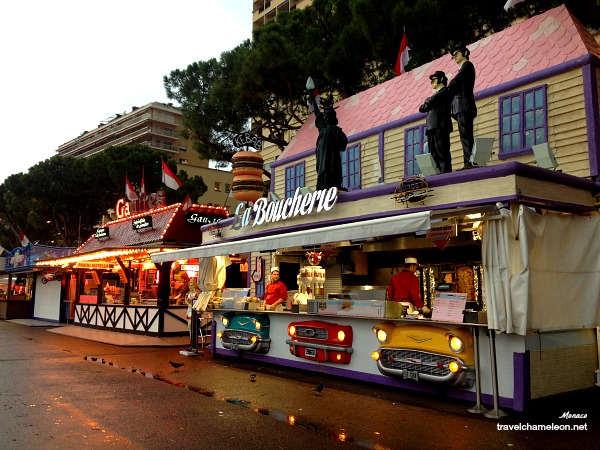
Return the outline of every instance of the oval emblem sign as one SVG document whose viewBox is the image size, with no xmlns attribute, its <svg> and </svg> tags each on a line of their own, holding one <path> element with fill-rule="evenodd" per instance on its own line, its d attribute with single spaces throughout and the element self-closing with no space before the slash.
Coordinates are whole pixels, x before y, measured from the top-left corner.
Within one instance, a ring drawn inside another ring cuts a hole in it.
<svg viewBox="0 0 600 450">
<path fill-rule="evenodd" d="M 394 192 L 394 199 L 397 205 L 398 203 L 404 204 L 408 207 L 412 203 L 418 203 L 420 202 L 424 204 L 425 200 L 431 196 L 430 194 L 431 190 L 428 184 L 424 179 L 416 177 L 412 178 L 405 178 L 398 184 Z"/>
</svg>

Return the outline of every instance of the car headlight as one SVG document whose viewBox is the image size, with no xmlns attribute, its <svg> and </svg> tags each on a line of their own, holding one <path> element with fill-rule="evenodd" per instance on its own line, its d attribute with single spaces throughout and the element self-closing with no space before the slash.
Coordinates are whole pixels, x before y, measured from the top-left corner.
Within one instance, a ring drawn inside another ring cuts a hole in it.
<svg viewBox="0 0 600 450">
<path fill-rule="evenodd" d="M 376 335 L 377 338 L 381 343 L 385 343 L 387 340 L 387 332 L 382 329 L 378 327 L 373 327 L 373 331 Z"/>
<path fill-rule="evenodd" d="M 460 353 L 464 351 L 465 347 L 464 341 L 462 339 L 455 335 L 447 333 L 446 336 L 451 351 L 455 353 Z"/>
<path fill-rule="evenodd" d="M 294 325 L 290 325 L 288 328 L 288 334 L 293 337 L 295 334 L 296 330 Z"/>
<path fill-rule="evenodd" d="M 255 319 L 253 320 L 256 330 L 261 330 L 262 324 L 257 320 Z"/>
<path fill-rule="evenodd" d="M 343 330 L 342 332 L 341 330 L 337 333 L 337 337 L 340 342 L 343 342 L 345 338 L 345 334 Z"/>
<path fill-rule="evenodd" d="M 227 327 L 229 324 L 229 319 L 223 316 L 221 316 L 221 319 L 223 326 Z"/>
</svg>

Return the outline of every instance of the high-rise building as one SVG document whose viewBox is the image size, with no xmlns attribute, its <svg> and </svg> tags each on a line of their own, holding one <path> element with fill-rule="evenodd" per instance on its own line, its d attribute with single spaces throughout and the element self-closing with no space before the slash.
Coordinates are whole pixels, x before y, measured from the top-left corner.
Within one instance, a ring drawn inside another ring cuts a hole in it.
<svg viewBox="0 0 600 450">
<path fill-rule="evenodd" d="M 302 9 L 312 4 L 312 0 L 286 0 L 282 1 L 280 0 L 276 1 L 264 0 L 253 0 L 253 30 L 259 28 L 266 23 L 274 20 L 277 15 L 284 12 L 288 12 L 294 9 Z"/>
<path fill-rule="evenodd" d="M 100 152 L 111 146 L 136 145 L 146 145 L 150 148 L 160 151 L 176 161 L 178 170 L 185 170 L 189 176 L 200 176 L 208 188 L 205 194 L 198 201 L 204 204 L 211 204 L 223 206 L 228 198 L 229 188 L 234 176 L 229 172 L 209 168 L 209 161 L 201 158 L 197 151 L 193 150 L 193 140 L 182 137 L 180 132 L 183 126 L 183 116 L 181 110 L 170 104 L 153 102 L 141 107 L 133 107 L 131 111 L 116 114 L 100 122 L 96 128 L 91 131 L 85 131 L 79 136 L 59 146 L 57 153 L 62 156 L 84 158 Z M 229 199 L 226 206 L 237 204 L 233 199 Z"/>
</svg>

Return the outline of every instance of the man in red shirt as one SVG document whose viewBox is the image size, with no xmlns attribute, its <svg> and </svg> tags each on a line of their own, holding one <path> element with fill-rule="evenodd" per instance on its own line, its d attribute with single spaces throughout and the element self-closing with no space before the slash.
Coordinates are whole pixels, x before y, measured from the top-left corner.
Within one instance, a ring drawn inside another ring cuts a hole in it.
<svg viewBox="0 0 600 450">
<path fill-rule="evenodd" d="M 420 295 L 420 287 L 419 280 L 415 274 L 418 267 L 418 263 L 416 258 L 405 258 L 405 267 L 403 271 L 393 276 L 390 281 L 387 291 L 388 300 L 398 302 L 408 302 L 413 304 L 416 309 L 420 309 L 424 307 L 424 303 Z"/>
<path fill-rule="evenodd" d="M 265 310 L 275 310 L 276 307 L 281 304 L 285 305 L 288 295 L 287 289 L 284 283 L 280 280 L 279 267 L 272 267 L 270 271 L 271 273 L 271 282 L 267 284 L 264 298 L 265 300 Z"/>
</svg>

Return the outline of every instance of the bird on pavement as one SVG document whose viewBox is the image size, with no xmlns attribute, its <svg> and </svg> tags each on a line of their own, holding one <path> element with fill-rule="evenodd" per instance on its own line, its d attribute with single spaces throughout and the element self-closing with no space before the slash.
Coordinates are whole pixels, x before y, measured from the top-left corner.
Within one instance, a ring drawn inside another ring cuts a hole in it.
<svg viewBox="0 0 600 450">
<path fill-rule="evenodd" d="M 254 373 L 250 373 L 249 376 L 250 376 L 250 380 L 251 382 L 255 382 L 256 376 L 256 374 Z"/>
<path fill-rule="evenodd" d="M 313 392 L 314 391 L 318 393 L 322 392 L 324 388 L 324 386 L 322 382 L 321 381 L 318 385 L 313 388 Z"/>
<path fill-rule="evenodd" d="M 181 367 L 186 365 L 184 363 L 180 363 L 172 361 L 169 361 L 169 364 L 174 368 L 177 370 Z"/>
</svg>

